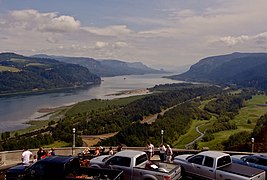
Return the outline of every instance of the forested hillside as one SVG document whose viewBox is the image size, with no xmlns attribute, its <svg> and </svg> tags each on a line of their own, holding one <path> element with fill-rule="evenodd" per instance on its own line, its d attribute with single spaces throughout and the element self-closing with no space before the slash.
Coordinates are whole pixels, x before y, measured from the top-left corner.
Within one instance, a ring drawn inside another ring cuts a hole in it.
<svg viewBox="0 0 267 180">
<path fill-rule="evenodd" d="M 267 91 L 267 53 L 234 53 L 233 54 L 204 58 L 197 63 L 191 66 L 190 70 L 184 73 L 179 75 L 172 76 L 169 78 L 175 79 L 191 81 L 196 81 L 209 82 L 219 84 L 230 85 L 234 84 L 238 86 L 247 87 L 252 87 L 261 90 Z"/>
<path fill-rule="evenodd" d="M 88 69 L 78 65 L 63 63 L 52 59 L 32 58 L 19 55 L 12 53 L 0 53 L 0 94 L 6 94 L 22 92 L 32 92 L 63 88 L 70 88 L 89 85 L 90 84 L 99 84 L 101 81 L 100 77 L 91 73 Z"/>
</svg>

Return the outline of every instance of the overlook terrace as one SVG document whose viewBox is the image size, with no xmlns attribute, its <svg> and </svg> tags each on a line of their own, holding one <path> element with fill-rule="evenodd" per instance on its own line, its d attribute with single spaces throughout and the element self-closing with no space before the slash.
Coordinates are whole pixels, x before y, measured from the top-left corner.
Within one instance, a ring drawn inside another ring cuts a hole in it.
<svg viewBox="0 0 267 180">
<path fill-rule="evenodd" d="M 21 163 L 21 155 L 23 151 L 24 150 L 15 150 L 13 151 L 4 151 L 0 152 L 0 171 L 2 172 L 7 169 L 20 163 Z M 70 147 L 66 147 L 64 148 L 55 148 L 55 151 L 57 155 L 77 155 L 82 152 L 85 148 L 86 147 L 76 147 L 74 148 Z M 201 151 L 202 150 L 196 150 L 190 149 L 192 150 L 184 149 L 173 149 L 173 156 L 174 156 L 182 154 L 195 154 Z M 228 151 L 223 151 L 231 155 L 240 154 L 253 154 L 250 152 L 246 152 Z M 127 150 L 125 149 L 132 150 L 136 150 L 145 151 L 145 148 L 143 147 L 123 147 L 123 150 Z M 157 148 L 155 148 L 155 156 L 152 157 L 156 160 L 160 158 L 158 156 L 159 152 Z M 31 152 L 33 152 L 33 154 L 36 154 L 38 150 L 39 149 L 30 149 Z M 105 149 L 105 151 L 107 151 L 109 147 L 104 147 Z M 89 149 L 94 149 L 94 147 L 93 147 Z M 113 149 L 116 149 L 114 146 Z"/>
</svg>

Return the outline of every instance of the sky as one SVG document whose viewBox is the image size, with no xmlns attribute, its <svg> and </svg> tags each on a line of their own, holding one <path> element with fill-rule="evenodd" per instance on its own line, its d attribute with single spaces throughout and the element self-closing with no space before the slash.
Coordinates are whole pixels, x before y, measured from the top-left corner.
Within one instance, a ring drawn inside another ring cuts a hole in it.
<svg viewBox="0 0 267 180">
<path fill-rule="evenodd" d="M 97 59 L 116 59 L 128 62 L 142 62 L 151 67 L 174 71 L 185 65 L 195 64 L 202 58 L 236 52 L 266 52 L 267 42 L 267 0 L 261 0 L 0 0 L 0 52 L 13 52 L 27 56 L 37 54 L 61 55 L 68 56 L 91 57 Z"/>
</svg>

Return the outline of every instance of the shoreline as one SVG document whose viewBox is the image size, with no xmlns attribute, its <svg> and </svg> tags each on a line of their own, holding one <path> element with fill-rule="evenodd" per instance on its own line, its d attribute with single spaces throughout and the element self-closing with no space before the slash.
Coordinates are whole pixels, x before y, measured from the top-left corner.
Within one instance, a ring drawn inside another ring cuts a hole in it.
<svg viewBox="0 0 267 180">
<path fill-rule="evenodd" d="M 142 89 L 126 90 L 117 92 L 117 93 L 107 94 L 104 96 L 113 96 L 128 95 L 141 95 L 151 93 L 149 89 L 147 88 L 143 89 Z"/>
<path fill-rule="evenodd" d="M 29 119 L 23 123 L 21 124 L 27 125 L 27 127 L 19 129 L 14 130 L 10 130 L 10 132 L 16 132 L 25 130 L 34 126 L 36 126 L 30 123 L 36 121 L 36 122 L 47 121 L 51 120 L 50 118 L 58 112 L 62 110 L 64 110 L 77 103 L 79 102 L 74 102 L 70 104 L 64 104 L 61 106 L 51 107 L 47 107 L 41 108 L 39 109 L 26 119 Z M 152 92 L 147 89 L 149 88 L 143 88 L 141 89 L 127 90 L 116 92 L 118 93 L 107 94 L 103 96 L 121 96 L 125 95 L 131 97 L 129 96 L 136 95 L 142 95 L 151 93 Z M 115 97 L 111 99 L 115 99 L 116 97 Z M 119 98 L 124 98 L 122 97 L 117 97 Z M 59 116 L 63 117 L 60 115 L 59 115 Z"/>
</svg>

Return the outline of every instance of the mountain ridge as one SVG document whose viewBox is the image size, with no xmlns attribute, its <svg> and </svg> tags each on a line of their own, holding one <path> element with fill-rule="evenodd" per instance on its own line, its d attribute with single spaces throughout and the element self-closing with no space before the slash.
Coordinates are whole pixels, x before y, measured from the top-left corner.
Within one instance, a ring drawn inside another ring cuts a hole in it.
<svg viewBox="0 0 267 180">
<path fill-rule="evenodd" d="M 89 71 L 99 76 L 103 77 L 107 77 L 125 75 L 139 75 L 155 73 L 166 73 L 166 71 L 161 70 L 157 70 L 149 67 L 141 62 L 133 62 L 131 63 L 120 60 L 112 59 L 96 59 L 88 57 L 76 57 L 62 56 L 58 56 L 42 54 L 39 54 L 31 56 L 34 57 L 39 57 L 46 58 L 55 59 L 59 61 L 67 63 L 78 64 L 83 66 L 89 69 Z"/>
<path fill-rule="evenodd" d="M 199 60 L 196 64 L 192 65 L 188 71 L 184 73 L 176 75 L 170 76 L 168 77 L 172 79 L 191 81 L 195 81 L 212 83 L 229 85 L 230 84 L 235 84 L 239 86 L 248 87 L 254 87 L 266 91 L 267 89 L 267 85 L 263 85 L 267 82 L 267 53 L 239 53 L 235 52 L 235 53 L 217 56 L 213 56 L 209 57 Z"/>
</svg>

